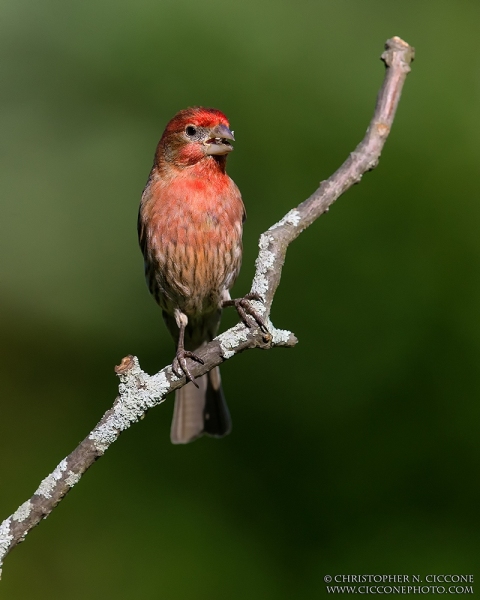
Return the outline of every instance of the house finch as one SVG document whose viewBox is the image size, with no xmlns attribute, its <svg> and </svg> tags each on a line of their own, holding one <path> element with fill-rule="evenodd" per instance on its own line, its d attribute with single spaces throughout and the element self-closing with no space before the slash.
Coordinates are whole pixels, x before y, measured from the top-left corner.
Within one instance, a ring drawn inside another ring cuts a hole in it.
<svg viewBox="0 0 480 600">
<path fill-rule="evenodd" d="M 248 299 L 259 299 L 253 295 L 232 301 L 229 291 L 239 273 L 242 254 L 242 228 L 245 212 L 239 189 L 226 173 L 226 157 L 233 149 L 231 142 L 234 138 L 225 115 L 217 109 L 194 107 L 179 112 L 168 124 L 157 147 L 153 166 L 141 200 L 138 221 L 139 240 L 145 261 L 145 273 L 149 290 L 161 308 L 166 325 L 178 348 L 172 366 L 178 377 L 186 376 L 188 384 L 177 390 L 171 432 L 172 443 L 188 443 L 204 433 L 219 437 L 230 433 L 231 419 L 223 394 L 218 366 L 195 382 L 188 369 L 187 359 L 204 362 L 193 352 L 213 339 L 218 329 L 223 306 L 234 305 L 248 325 L 248 313 L 264 328 L 262 320 L 249 304 Z"/>
</svg>

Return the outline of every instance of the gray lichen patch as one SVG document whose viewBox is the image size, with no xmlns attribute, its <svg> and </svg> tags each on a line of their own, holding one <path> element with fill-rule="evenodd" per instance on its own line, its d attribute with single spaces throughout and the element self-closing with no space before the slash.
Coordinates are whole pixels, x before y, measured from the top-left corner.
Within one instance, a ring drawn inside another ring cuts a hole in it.
<svg viewBox="0 0 480 600">
<path fill-rule="evenodd" d="M 68 473 L 66 479 L 65 477 L 65 482 L 69 487 L 73 487 L 81 478 L 81 474 L 74 473 L 71 469 Z"/>
<path fill-rule="evenodd" d="M 57 483 L 61 478 L 63 474 L 67 467 L 67 463 L 64 458 L 59 464 L 52 473 L 43 480 L 40 485 L 38 489 L 36 490 L 35 495 L 39 495 L 45 498 L 51 498 L 54 489 Z"/>
<path fill-rule="evenodd" d="M 125 373 L 120 376 L 119 392 L 120 396 L 105 420 L 90 433 L 89 439 L 93 441 L 98 451 L 103 454 L 110 445 L 117 439 L 120 432 L 126 429 L 143 417 L 147 410 L 161 403 L 170 390 L 170 384 L 163 370 L 152 377 L 147 374 L 139 367 L 138 359 L 133 357 L 134 366 Z"/>
<path fill-rule="evenodd" d="M 291 339 L 293 334 L 287 330 L 276 329 L 272 324 L 271 330 L 269 327 L 269 332 L 272 336 L 272 344 L 280 346 L 289 345 Z"/>
<path fill-rule="evenodd" d="M 221 334 L 217 339 L 220 344 L 220 348 L 222 355 L 225 359 L 231 358 L 235 353 L 235 348 L 242 342 L 248 341 L 248 331 L 243 324 L 240 323 L 229 330 Z"/>
<path fill-rule="evenodd" d="M 13 539 L 10 528 L 11 524 L 11 518 L 13 517 L 9 517 L 0 524 L 0 568 L 2 563 L 2 559 L 6 554 Z M 1 574 L 1 568 L 0 570 L 0 576 Z"/>
<path fill-rule="evenodd" d="M 31 500 L 28 500 L 22 504 L 15 512 L 12 516 L 12 519 L 18 522 L 22 522 L 27 519 L 30 515 L 32 509 L 32 505 L 30 501 Z"/>
<path fill-rule="evenodd" d="M 146 400 L 147 407 L 150 408 L 162 402 L 165 397 L 170 391 L 170 384 L 164 371 L 160 371 L 159 373 L 150 377 L 146 387 L 148 393 L 148 397 Z M 171 379 L 177 381 L 179 378 L 173 374 Z"/>
<path fill-rule="evenodd" d="M 220 344 L 220 349 L 223 357 L 226 361 L 227 360 L 233 356 L 235 355 L 235 352 L 233 350 L 229 350 L 224 347 L 221 345 Z"/>
<path fill-rule="evenodd" d="M 268 231 L 271 231 L 280 227 L 287 224 L 292 225 L 296 227 L 299 223 L 301 219 L 301 213 L 296 209 L 292 209 L 278 222 L 271 226 Z"/>
<path fill-rule="evenodd" d="M 261 235 L 259 243 L 259 254 L 256 261 L 256 270 L 251 289 L 253 293 L 259 294 L 263 299 L 268 290 L 269 284 L 267 274 L 273 267 L 275 263 L 275 254 L 269 250 L 269 245 L 274 239 L 273 237 L 264 233 Z"/>
<path fill-rule="evenodd" d="M 108 447 L 116 440 L 119 434 L 120 430 L 115 428 L 115 419 L 108 419 L 105 423 L 98 426 L 89 434 L 89 439 L 93 441 L 97 450 L 103 454 Z"/>
</svg>

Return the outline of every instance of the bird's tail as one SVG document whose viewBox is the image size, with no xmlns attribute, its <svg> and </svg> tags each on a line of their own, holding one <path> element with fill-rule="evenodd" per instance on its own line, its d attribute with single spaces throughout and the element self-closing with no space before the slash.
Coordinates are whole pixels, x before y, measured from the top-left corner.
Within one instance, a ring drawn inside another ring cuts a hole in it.
<svg viewBox="0 0 480 600">
<path fill-rule="evenodd" d="M 228 434 L 231 429 L 231 419 L 222 390 L 219 367 L 215 367 L 213 370 L 195 380 L 199 387 L 197 389 L 191 381 L 183 387 L 176 391 L 174 412 L 171 430 L 171 440 L 173 444 L 183 444 L 188 443 L 205 434 L 217 437 L 221 437 Z"/>
</svg>

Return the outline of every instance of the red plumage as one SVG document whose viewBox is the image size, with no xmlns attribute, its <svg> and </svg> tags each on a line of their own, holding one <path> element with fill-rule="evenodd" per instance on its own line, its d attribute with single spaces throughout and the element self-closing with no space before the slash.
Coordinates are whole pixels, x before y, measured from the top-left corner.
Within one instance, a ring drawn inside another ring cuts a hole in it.
<svg viewBox="0 0 480 600">
<path fill-rule="evenodd" d="M 226 115 L 215 109 L 196 107 L 181 111 L 169 122 L 158 145 L 153 166 L 141 200 L 138 222 L 139 241 L 144 256 L 146 278 L 150 291 L 161 308 L 167 326 L 177 345 L 177 353 L 173 368 L 177 373 L 190 379 L 186 358 L 198 358 L 192 353 L 215 336 L 219 325 L 223 303 L 230 301 L 229 291 L 239 273 L 242 254 L 242 228 L 245 212 L 240 192 L 225 170 L 227 154 L 233 149 L 229 141 L 234 139 Z M 199 388 L 191 381 L 177 392 L 171 434 L 173 443 L 186 443 L 205 433 L 221 437 L 229 432 L 231 425 L 220 382 L 219 370 L 217 368 L 195 381 Z"/>
</svg>

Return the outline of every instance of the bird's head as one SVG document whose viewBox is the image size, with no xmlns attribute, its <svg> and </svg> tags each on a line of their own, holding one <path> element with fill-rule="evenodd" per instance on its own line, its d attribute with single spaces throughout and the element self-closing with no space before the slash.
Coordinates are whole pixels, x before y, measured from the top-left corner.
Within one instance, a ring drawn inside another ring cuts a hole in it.
<svg viewBox="0 0 480 600">
<path fill-rule="evenodd" d="M 200 161 L 213 159 L 219 164 L 224 166 L 227 154 L 234 149 L 230 142 L 235 140 L 233 133 L 229 128 L 229 123 L 226 117 L 221 111 L 212 108 L 194 107 L 179 111 L 167 125 L 158 146 L 156 158 L 157 163 L 173 163 L 177 166 L 182 167 L 194 165 Z"/>
</svg>

